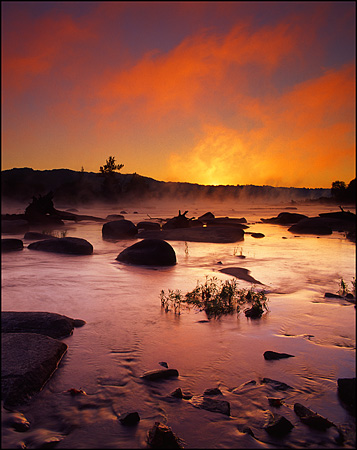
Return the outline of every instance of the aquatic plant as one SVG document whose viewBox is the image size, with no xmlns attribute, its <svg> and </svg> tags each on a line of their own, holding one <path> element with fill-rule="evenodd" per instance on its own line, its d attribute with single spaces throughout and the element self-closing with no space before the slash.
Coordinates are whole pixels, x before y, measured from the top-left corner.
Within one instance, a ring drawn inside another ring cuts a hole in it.
<svg viewBox="0 0 357 450">
<path fill-rule="evenodd" d="M 268 299 L 264 291 L 256 291 L 254 286 L 249 289 L 238 289 L 238 282 L 234 279 L 223 281 L 218 280 L 217 277 L 207 277 L 204 283 L 197 282 L 196 287 L 191 291 L 183 295 L 180 290 L 168 290 L 167 295 L 163 289 L 160 294 L 161 302 L 163 308 L 167 313 L 170 309 L 174 309 L 175 314 L 180 314 L 181 310 L 181 306 L 188 308 L 194 307 L 200 311 L 205 311 L 208 318 L 217 318 L 228 314 L 239 313 L 243 305 L 251 306 L 249 311 L 253 311 L 253 314 L 247 314 L 248 310 L 245 310 L 247 317 L 259 317 L 263 314 L 264 310 L 268 311 Z"/>
<path fill-rule="evenodd" d="M 354 298 L 356 294 L 356 280 L 354 276 L 351 282 L 352 286 L 352 291 L 349 289 L 347 284 L 341 276 L 341 278 L 339 282 L 339 289 L 337 292 L 338 294 L 342 296 L 347 296 L 348 294 L 352 294 Z"/>
</svg>

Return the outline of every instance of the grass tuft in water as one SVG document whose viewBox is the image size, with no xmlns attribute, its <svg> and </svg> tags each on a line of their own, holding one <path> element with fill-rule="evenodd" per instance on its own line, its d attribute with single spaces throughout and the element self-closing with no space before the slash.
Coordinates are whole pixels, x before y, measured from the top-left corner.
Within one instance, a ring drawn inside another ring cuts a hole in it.
<svg viewBox="0 0 357 450">
<path fill-rule="evenodd" d="M 239 313 L 243 305 L 250 306 L 245 311 L 246 317 L 258 318 L 263 314 L 264 310 L 268 312 L 268 299 L 264 291 L 256 291 L 254 286 L 249 289 L 239 289 L 237 280 L 233 279 L 224 281 L 220 281 L 215 277 L 207 277 L 204 283 L 197 282 L 196 287 L 191 291 L 183 295 L 180 290 L 168 290 L 167 295 L 163 289 L 160 294 L 161 304 L 166 313 L 173 309 L 176 315 L 181 313 L 181 306 L 189 309 L 192 307 L 200 311 L 205 311 L 208 318 L 218 318 L 224 315 Z"/>
</svg>

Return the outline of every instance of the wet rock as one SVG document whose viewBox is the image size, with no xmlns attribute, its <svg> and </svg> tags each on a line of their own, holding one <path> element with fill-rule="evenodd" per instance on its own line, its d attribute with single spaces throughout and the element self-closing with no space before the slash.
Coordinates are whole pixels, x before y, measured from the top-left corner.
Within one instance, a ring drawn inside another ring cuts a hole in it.
<svg viewBox="0 0 357 450">
<path fill-rule="evenodd" d="M 283 416 L 278 414 L 275 414 L 271 413 L 266 424 L 265 424 L 263 428 L 270 434 L 276 436 L 282 436 L 286 434 L 291 431 L 294 426 L 290 421 Z"/>
<path fill-rule="evenodd" d="M 19 239 L 11 238 L 3 238 L 5 239 L 1 239 L 1 252 L 9 252 L 14 251 L 23 250 L 23 241 Z"/>
<path fill-rule="evenodd" d="M 220 389 L 218 388 L 209 388 L 204 391 L 203 395 L 213 396 L 218 395 L 223 395 Z"/>
<path fill-rule="evenodd" d="M 273 351 L 268 351 L 264 352 L 264 358 L 267 360 L 276 360 L 286 358 L 294 357 L 295 356 L 290 354 L 284 353 L 280 353 Z"/>
<path fill-rule="evenodd" d="M 160 230 L 160 224 L 156 222 L 144 221 L 142 221 L 137 224 L 138 231 L 139 229 L 150 230 Z"/>
<path fill-rule="evenodd" d="M 131 426 L 135 425 L 140 421 L 140 417 L 138 413 L 136 412 L 129 412 L 131 413 L 126 413 L 121 415 L 119 419 L 122 424 L 127 426 Z"/>
<path fill-rule="evenodd" d="M 219 399 L 214 399 L 208 396 L 193 396 L 189 403 L 198 408 L 207 410 L 212 412 L 219 413 L 230 416 L 230 404 L 228 401 Z"/>
<path fill-rule="evenodd" d="M 301 220 L 297 223 L 288 228 L 288 231 L 292 233 L 305 234 L 328 235 L 332 234 L 332 229 L 328 220 L 320 217 L 314 217 L 312 218 L 308 218 Z"/>
<path fill-rule="evenodd" d="M 71 388 L 65 392 L 69 393 L 72 396 L 87 395 L 85 391 L 81 389 Z"/>
<path fill-rule="evenodd" d="M 199 220 L 203 222 L 207 221 L 205 220 L 210 220 L 215 219 L 215 217 L 213 213 L 209 212 L 206 213 L 198 217 L 198 221 Z"/>
<path fill-rule="evenodd" d="M 265 377 L 261 380 L 261 383 L 266 384 L 268 384 L 276 390 L 281 390 L 286 391 L 284 390 L 292 389 L 292 387 L 285 383 Z"/>
<path fill-rule="evenodd" d="M 148 431 L 147 436 L 147 441 L 148 445 L 152 448 L 165 449 L 178 449 L 183 448 L 181 444 L 181 439 L 176 436 L 171 429 L 171 428 L 159 422 L 155 422 L 155 424 L 152 429 Z"/>
<path fill-rule="evenodd" d="M 321 430 L 325 430 L 330 427 L 335 425 L 327 419 L 320 415 L 316 413 L 299 403 L 294 403 L 294 411 L 303 423 L 315 429 Z"/>
<path fill-rule="evenodd" d="M 262 307 L 260 305 L 256 304 L 250 308 L 245 310 L 244 313 L 247 318 L 256 319 L 257 319 L 261 317 L 264 311 Z"/>
<path fill-rule="evenodd" d="M 270 223 L 284 225 L 289 225 L 294 224 L 300 221 L 300 220 L 308 218 L 308 216 L 301 214 L 296 213 L 282 212 L 276 217 L 265 219 L 262 218 L 261 221 L 265 223 Z"/>
<path fill-rule="evenodd" d="M 146 372 L 140 377 L 143 379 L 151 381 L 170 378 L 174 377 L 178 377 L 179 375 L 178 371 L 175 369 L 163 369 L 159 370 L 155 370 Z"/>
<path fill-rule="evenodd" d="M 144 239 L 123 250 L 117 257 L 116 260 L 126 263 L 137 265 L 171 266 L 176 264 L 176 255 L 172 246 L 164 240 L 158 239 Z"/>
<path fill-rule="evenodd" d="M 121 220 L 124 219 L 124 216 L 120 214 L 111 214 L 106 216 L 106 220 L 111 221 Z"/>
<path fill-rule="evenodd" d="M 2 333 L 1 343 L 2 347 L 1 354 L 1 370 L 2 382 L 1 397 L 4 402 L 4 407 L 13 407 L 25 403 L 29 397 L 40 391 L 56 369 L 67 349 L 67 345 L 55 339 L 43 335 L 32 333 Z"/>
<path fill-rule="evenodd" d="M 239 218 L 219 217 L 221 218 L 216 218 L 207 220 L 205 221 L 208 228 L 209 227 L 214 227 L 219 226 L 223 227 L 228 226 L 239 227 L 237 228 L 245 229 L 249 228 L 246 224 L 247 222 L 245 218 Z"/>
<path fill-rule="evenodd" d="M 159 365 L 160 365 L 166 368 L 168 368 L 168 366 L 167 362 L 161 361 L 160 360 Z"/>
<path fill-rule="evenodd" d="M 117 220 L 108 222 L 103 224 L 102 229 L 102 237 L 105 239 L 124 239 L 133 238 L 137 236 L 138 230 L 134 223 L 125 219 Z"/>
<path fill-rule="evenodd" d="M 162 239 L 168 241 L 172 240 L 176 241 L 199 242 L 224 243 L 232 243 L 244 240 L 244 230 L 237 227 L 230 227 L 218 226 L 216 227 L 193 227 L 172 229 L 168 229 L 159 231 L 151 230 L 147 230 L 140 233 L 140 238 L 151 238 Z"/>
<path fill-rule="evenodd" d="M 263 238 L 266 236 L 262 233 L 250 233 L 253 238 Z"/>
<path fill-rule="evenodd" d="M 48 336 L 55 339 L 66 337 L 72 335 L 74 327 L 83 326 L 84 321 L 77 319 L 72 319 L 66 316 L 54 313 L 42 312 L 23 312 L 3 311 L 1 314 L 1 321 L 2 333 L 34 333 Z"/>
<path fill-rule="evenodd" d="M 338 390 L 338 394 L 341 400 L 350 408 L 355 412 L 356 406 L 356 378 L 340 378 L 337 380 Z"/>
<path fill-rule="evenodd" d="M 23 414 L 17 411 L 13 411 L 11 412 L 4 409 L 2 411 L 2 420 L 3 424 L 12 428 L 16 431 L 19 432 L 24 432 L 28 431 L 30 427 L 30 423 Z"/>
<path fill-rule="evenodd" d="M 324 294 L 324 297 L 329 298 L 338 298 L 342 299 L 344 298 L 340 295 L 332 293 L 327 292 L 327 293 Z"/>
<path fill-rule="evenodd" d="M 193 396 L 191 393 L 187 392 L 183 392 L 181 388 L 176 388 L 171 394 L 172 397 L 188 400 L 192 398 Z"/>
<path fill-rule="evenodd" d="M 275 407 L 279 407 L 283 405 L 283 399 L 279 398 L 277 398 L 269 397 L 268 399 L 269 405 Z"/>
<path fill-rule="evenodd" d="M 47 239 L 35 242 L 28 245 L 28 249 L 49 252 L 69 254 L 84 255 L 89 255 L 93 253 L 93 246 L 86 240 L 81 238 L 69 237 L 65 237 L 63 238 L 55 238 Z"/>
</svg>

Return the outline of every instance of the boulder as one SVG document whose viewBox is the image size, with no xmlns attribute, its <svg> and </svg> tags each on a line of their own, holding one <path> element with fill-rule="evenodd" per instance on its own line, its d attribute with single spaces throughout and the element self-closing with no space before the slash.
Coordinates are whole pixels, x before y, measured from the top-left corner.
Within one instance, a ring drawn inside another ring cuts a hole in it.
<svg viewBox="0 0 357 450">
<path fill-rule="evenodd" d="M 294 357 L 294 355 L 292 355 L 285 353 L 280 353 L 272 351 L 268 351 L 264 352 L 264 358 L 267 360 L 276 360 L 286 358 Z"/>
<path fill-rule="evenodd" d="M 32 250 L 36 250 L 48 252 L 61 253 L 70 254 L 85 255 L 89 255 L 93 253 L 93 246 L 86 240 L 81 238 L 69 237 L 65 237 L 63 238 L 52 238 L 34 242 L 28 245 L 28 249 Z"/>
<path fill-rule="evenodd" d="M 103 224 L 102 231 L 102 235 L 104 239 L 124 239 L 133 238 L 137 236 L 138 230 L 134 223 L 125 219 L 117 220 L 108 222 Z"/>
<path fill-rule="evenodd" d="M 1 374 L 2 378 L 1 397 L 4 402 L 4 407 L 13 407 L 25 403 L 29 397 L 40 391 L 56 369 L 67 349 L 67 345 L 53 338 L 39 334 L 33 333 L 2 333 L 1 344 Z"/>
<path fill-rule="evenodd" d="M 136 412 L 131 412 L 129 413 L 121 414 L 119 419 L 122 424 L 128 426 L 136 425 L 140 420 L 140 417 L 138 413 Z"/>
<path fill-rule="evenodd" d="M 140 237 L 145 238 L 151 238 L 162 239 L 169 242 L 171 240 L 176 241 L 199 242 L 222 243 L 232 243 L 244 240 L 244 230 L 238 227 L 229 227 L 221 226 L 219 227 L 195 227 L 164 230 L 158 231 L 148 230 L 140 233 Z"/>
<path fill-rule="evenodd" d="M 294 426 L 290 421 L 283 416 L 279 414 L 276 414 L 270 413 L 268 419 L 263 428 L 270 434 L 276 436 L 282 436 L 286 434 L 291 431 Z"/>
<path fill-rule="evenodd" d="M 176 264 L 176 255 L 174 250 L 170 244 L 163 240 L 159 239 L 144 239 L 123 250 L 117 257 L 116 260 L 126 263 L 137 265 L 171 266 Z"/>
<path fill-rule="evenodd" d="M 124 219 L 124 216 L 120 214 L 111 214 L 106 216 L 106 220 L 111 221 L 121 220 Z"/>
<path fill-rule="evenodd" d="M 154 381 L 164 379 L 175 377 L 178 377 L 179 375 L 178 371 L 175 369 L 158 369 L 160 370 L 156 370 L 145 372 L 141 377 L 142 379 L 150 381 Z"/>
<path fill-rule="evenodd" d="M 215 399 L 208 396 L 205 395 L 201 396 L 193 396 L 189 401 L 192 405 L 198 408 L 207 410 L 212 412 L 219 413 L 230 416 L 230 404 L 228 401 L 220 399 Z"/>
<path fill-rule="evenodd" d="M 142 221 L 137 224 L 138 231 L 139 229 L 150 230 L 160 230 L 160 224 L 156 222 L 144 221 Z"/>
<path fill-rule="evenodd" d="M 340 378 L 337 380 L 338 390 L 338 394 L 340 398 L 347 406 L 351 408 L 355 411 L 356 405 L 356 378 Z"/>
<path fill-rule="evenodd" d="M 25 312 L 3 311 L 1 314 L 1 325 L 2 333 L 34 333 L 48 336 L 57 339 L 72 335 L 74 328 L 82 326 L 86 323 L 83 320 L 73 319 L 66 316 L 54 313 L 44 312 Z"/>
<path fill-rule="evenodd" d="M 252 235 L 251 236 L 254 238 L 259 238 L 257 239 L 262 238 L 266 236 L 262 233 L 258 233 L 258 232 L 255 233 L 251 232 L 253 233 L 247 233 Z"/>
<path fill-rule="evenodd" d="M 176 436 L 172 431 L 170 427 L 159 422 L 155 422 L 155 424 L 152 429 L 148 431 L 147 436 L 147 441 L 148 445 L 152 448 L 163 449 L 179 449 L 183 448 L 181 444 L 181 439 Z"/>
<path fill-rule="evenodd" d="M 261 218 L 261 221 L 265 223 L 279 224 L 282 225 L 289 225 L 294 224 L 300 221 L 300 220 L 308 218 L 308 216 L 302 214 L 296 213 L 282 212 L 276 217 L 269 218 L 265 219 Z"/>
<path fill-rule="evenodd" d="M 321 430 L 325 430 L 335 425 L 327 419 L 311 410 L 303 405 L 299 403 L 294 403 L 294 411 L 303 423 L 315 429 Z"/>
<path fill-rule="evenodd" d="M 198 217 L 198 221 L 199 220 L 203 222 L 207 222 L 205 221 L 210 220 L 215 219 L 215 217 L 213 213 L 209 212 L 206 213 Z"/>
<path fill-rule="evenodd" d="M 3 238 L 5 239 L 1 239 L 1 252 L 6 252 L 22 250 L 23 248 L 23 241 L 19 239 L 11 238 Z"/>
<path fill-rule="evenodd" d="M 297 223 L 288 228 L 288 231 L 292 233 L 305 234 L 328 235 L 332 234 L 332 229 L 329 222 L 329 219 L 325 219 L 320 217 L 314 217 L 312 218 L 308 218 L 301 220 Z"/>
<path fill-rule="evenodd" d="M 242 229 L 246 229 L 250 227 L 244 224 L 247 222 L 245 218 L 239 218 L 219 217 L 221 218 L 216 218 L 208 220 L 205 221 L 207 227 L 220 226 L 233 226 L 238 227 Z"/>
</svg>

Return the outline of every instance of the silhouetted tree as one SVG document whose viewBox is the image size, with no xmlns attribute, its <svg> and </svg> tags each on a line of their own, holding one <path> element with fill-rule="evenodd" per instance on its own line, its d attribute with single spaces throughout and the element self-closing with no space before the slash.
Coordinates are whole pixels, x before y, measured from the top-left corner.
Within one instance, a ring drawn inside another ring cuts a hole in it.
<svg viewBox="0 0 357 450">
<path fill-rule="evenodd" d="M 106 160 L 106 164 L 104 166 L 100 166 L 100 172 L 104 174 L 108 174 L 112 173 L 117 170 L 121 170 L 124 166 L 123 164 L 115 164 L 115 157 L 111 156 L 108 156 L 110 157 Z"/>
<path fill-rule="evenodd" d="M 334 199 L 338 201 L 340 201 L 344 199 L 346 190 L 346 186 L 345 182 L 341 181 L 335 181 L 332 183 L 331 190 L 331 194 Z"/>
</svg>

